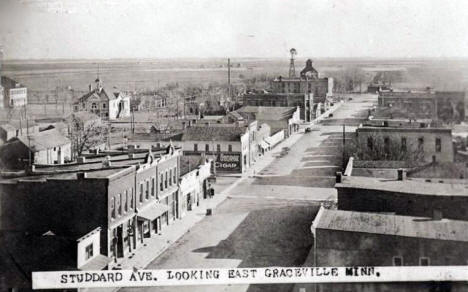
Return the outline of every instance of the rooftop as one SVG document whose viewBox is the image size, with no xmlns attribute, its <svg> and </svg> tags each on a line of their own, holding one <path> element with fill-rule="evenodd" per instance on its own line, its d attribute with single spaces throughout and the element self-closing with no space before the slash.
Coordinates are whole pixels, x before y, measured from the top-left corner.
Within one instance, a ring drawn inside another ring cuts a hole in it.
<svg viewBox="0 0 468 292">
<path fill-rule="evenodd" d="M 319 211 L 313 223 L 313 228 L 352 232 L 377 234 L 430 239 L 458 241 L 468 241 L 468 234 L 466 231 L 468 227 L 468 222 L 464 221 L 444 219 L 440 220 L 434 220 L 430 218 L 421 217 L 405 216 L 377 213 L 357 212 L 353 211 L 333 210 L 326 209 L 322 207 Z"/>
<path fill-rule="evenodd" d="M 463 184 L 431 183 L 418 180 L 405 179 L 401 181 L 393 179 L 367 177 L 349 176 L 343 176 L 342 183 L 335 184 L 335 188 L 351 188 L 394 192 L 410 194 L 415 194 L 431 196 L 468 196 L 468 188 Z"/>
<path fill-rule="evenodd" d="M 45 131 L 36 133 L 32 135 L 26 136 L 27 135 L 18 136 L 18 140 L 28 148 L 29 148 L 34 152 L 40 151 L 68 144 L 70 143 L 70 140 L 66 137 L 62 135 L 59 131 L 55 129 Z"/>
<path fill-rule="evenodd" d="M 240 141 L 241 136 L 245 134 L 248 128 L 242 126 L 238 127 L 227 127 L 205 126 L 200 126 L 198 127 L 191 127 L 186 129 L 182 135 L 182 141 Z"/>
</svg>

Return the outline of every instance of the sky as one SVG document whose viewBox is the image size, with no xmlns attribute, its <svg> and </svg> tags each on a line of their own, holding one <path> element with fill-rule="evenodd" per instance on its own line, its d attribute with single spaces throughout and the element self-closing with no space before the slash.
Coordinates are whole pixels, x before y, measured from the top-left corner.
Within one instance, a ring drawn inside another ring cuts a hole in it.
<svg viewBox="0 0 468 292">
<path fill-rule="evenodd" d="M 433 0 L 211 0 L 6 0 L 0 0 L 0 43 L 3 47 L 5 59 L 146 58 L 276 57 L 283 58 L 289 56 L 289 49 L 293 47 L 298 51 L 298 57 L 330 58 L 337 57 L 416 58 L 423 57 L 468 57 L 468 0 L 437 1 Z"/>
</svg>

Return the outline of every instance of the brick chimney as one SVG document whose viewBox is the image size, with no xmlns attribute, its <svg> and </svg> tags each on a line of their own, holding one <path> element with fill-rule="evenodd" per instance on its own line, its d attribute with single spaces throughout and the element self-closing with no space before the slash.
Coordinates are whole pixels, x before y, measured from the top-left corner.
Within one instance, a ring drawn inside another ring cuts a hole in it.
<svg viewBox="0 0 468 292">
<path fill-rule="evenodd" d="M 336 172 L 336 183 L 342 183 L 342 172 Z"/>
</svg>

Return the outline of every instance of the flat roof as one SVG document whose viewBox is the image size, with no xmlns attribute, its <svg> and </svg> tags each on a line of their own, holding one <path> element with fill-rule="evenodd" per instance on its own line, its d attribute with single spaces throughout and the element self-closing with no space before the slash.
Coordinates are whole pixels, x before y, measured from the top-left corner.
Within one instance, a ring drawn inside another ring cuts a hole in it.
<svg viewBox="0 0 468 292">
<path fill-rule="evenodd" d="M 410 194 L 414 194 L 432 196 L 468 196 L 468 186 L 464 184 L 456 184 L 425 182 L 418 180 L 405 179 L 401 181 L 393 179 L 368 177 L 348 176 L 342 176 L 342 183 L 335 184 L 335 188 L 349 188 L 364 189 L 386 191 Z"/>
<path fill-rule="evenodd" d="M 338 210 L 332 210 L 321 207 L 313 223 L 313 228 L 350 232 L 366 233 L 388 235 L 407 237 L 457 241 L 468 241 L 468 221 L 443 219 L 439 220 L 435 220 L 431 218 L 395 215 L 391 214 L 361 212 Z"/>
</svg>

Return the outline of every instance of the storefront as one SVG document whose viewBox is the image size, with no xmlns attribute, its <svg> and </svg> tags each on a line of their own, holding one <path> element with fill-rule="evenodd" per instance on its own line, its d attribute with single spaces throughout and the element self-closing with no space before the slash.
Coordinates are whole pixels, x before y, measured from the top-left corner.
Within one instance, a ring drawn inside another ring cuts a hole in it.
<svg viewBox="0 0 468 292">
<path fill-rule="evenodd" d="M 160 233 L 163 227 L 166 215 L 168 211 L 167 205 L 153 202 L 139 210 L 137 208 L 138 230 L 138 240 L 143 243 L 144 238 L 148 238 L 155 234 Z"/>
<path fill-rule="evenodd" d="M 110 255 L 115 261 L 119 258 L 123 258 L 134 250 L 136 242 L 134 228 L 135 230 L 135 218 L 133 214 L 126 218 L 125 218 L 117 223 L 110 226 L 109 243 L 110 241 Z"/>
</svg>

